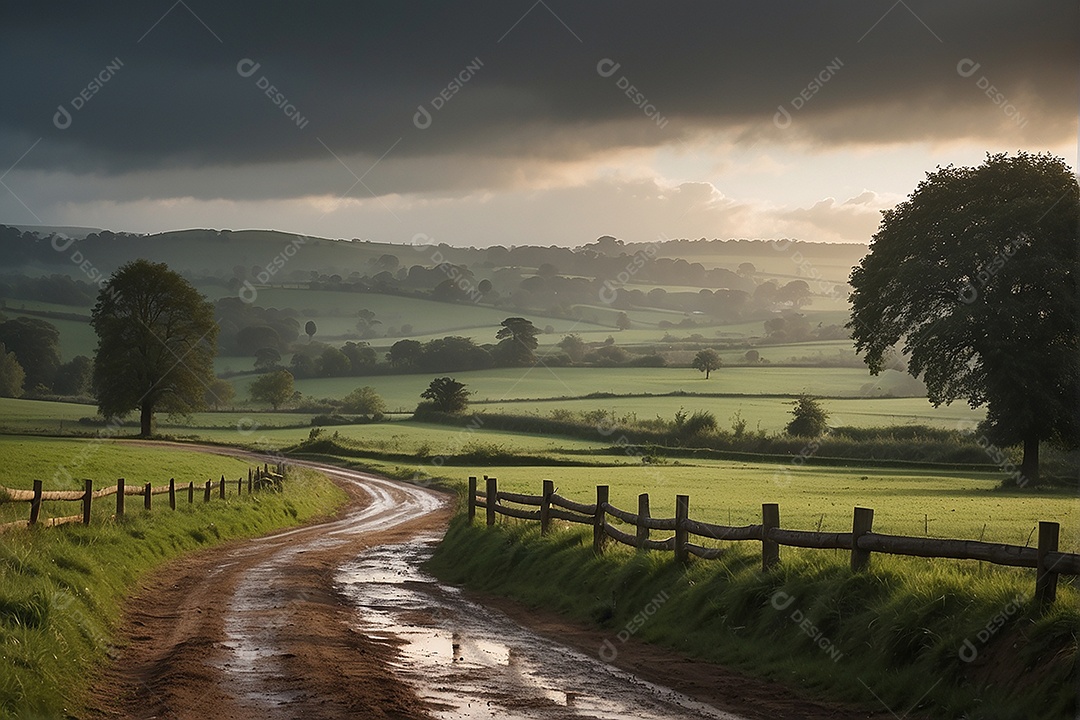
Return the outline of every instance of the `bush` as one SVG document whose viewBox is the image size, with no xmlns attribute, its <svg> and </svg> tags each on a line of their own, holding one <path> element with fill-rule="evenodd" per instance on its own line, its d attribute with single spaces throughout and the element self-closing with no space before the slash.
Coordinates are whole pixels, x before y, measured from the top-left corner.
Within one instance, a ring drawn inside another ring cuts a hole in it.
<svg viewBox="0 0 1080 720">
<path fill-rule="evenodd" d="M 382 419 L 386 410 L 385 402 L 372 386 L 365 386 L 356 388 L 342 399 L 342 409 L 347 412 L 360 414 L 377 420 Z"/>
<path fill-rule="evenodd" d="M 679 432 L 680 436 L 686 439 L 690 439 L 714 433 L 717 429 L 718 425 L 715 415 L 708 411 L 698 410 L 688 417 L 681 425 Z"/>
<path fill-rule="evenodd" d="M 817 399 L 804 393 L 793 402 L 794 407 L 792 411 L 793 418 L 788 424 L 785 429 L 788 434 L 797 437 L 817 437 L 827 432 L 828 428 L 827 424 L 828 414 Z"/>
</svg>

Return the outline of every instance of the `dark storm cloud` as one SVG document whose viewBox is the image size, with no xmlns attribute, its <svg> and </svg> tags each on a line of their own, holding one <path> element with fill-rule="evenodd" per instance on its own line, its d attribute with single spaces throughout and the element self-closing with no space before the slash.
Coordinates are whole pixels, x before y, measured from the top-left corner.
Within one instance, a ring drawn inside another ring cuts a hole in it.
<svg viewBox="0 0 1080 720">
<path fill-rule="evenodd" d="M 831 2 L 677 3 L 609 2 L 299 3 L 295 2 L 217 3 L 200 0 L 99 4 L 36 3 L 5 9 L 0 32 L 0 56 L 7 71 L 0 78 L 0 149 L 4 163 L 14 162 L 38 137 L 43 139 L 18 167 L 118 174 L 135 169 L 320 160 L 359 153 L 378 158 L 392 146 L 395 159 L 469 153 L 505 157 L 575 158 L 614 147 L 659 145 L 696 131 L 734 127 L 783 138 L 773 120 L 779 106 L 785 106 L 803 137 L 826 144 L 976 137 L 1010 121 L 978 84 L 985 77 L 1029 120 L 1024 131 L 1059 141 L 1076 117 L 1080 14 L 1075 2 Z M 796 99 L 825 68 L 839 59 L 839 69 L 800 105 Z M 431 103 L 458 76 L 471 76 L 440 110 Z M 420 130 L 413 122 L 420 105 L 431 115 L 431 126 Z M 973 76 L 958 74 L 957 63 L 968 58 L 979 65 Z M 634 84 L 647 102 L 631 100 L 618 85 Z M 596 71 L 604 58 L 620 64 L 608 78 Z M 236 69 L 245 58 L 260 64 L 248 78 Z M 53 123 L 61 105 L 71 117 L 65 130 Z M 275 85 L 284 101 L 275 103 L 259 85 Z"/>
</svg>

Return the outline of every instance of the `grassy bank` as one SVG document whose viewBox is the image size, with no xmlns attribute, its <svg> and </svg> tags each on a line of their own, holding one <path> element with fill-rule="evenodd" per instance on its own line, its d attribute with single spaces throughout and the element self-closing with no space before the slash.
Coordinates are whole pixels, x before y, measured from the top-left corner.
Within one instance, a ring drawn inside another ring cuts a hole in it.
<svg viewBox="0 0 1080 720">
<path fill-rule="evenodd" d="M 495 529 L 470 526 L 458 517 L 429 565 L 442 580 L 508 596 L 610 629 L 609 640 L 596 651 L 608 660 L 628 635 L 833 698 L 884 713 L 883 702 L 899 716 L 917 703 L 913 714 L 944 718 L 1073 718 L 1076 708 L 1077 637 L 1080 632 L 1080 592 L 1063 582 L 1055 608 L 1042 617 L 1032 610 L 1033 573 L 955 562 L 874 556 L 871 571 L 853 576 L 842 555 L 785 548 L 781 568 L 765 575 L 760 569 L 760 551 L 749 543 L 733 545 L 722 560 L 678 566 L 669 554 L 636 552 L 616 546 L 601 557 L 593 556 L 589 531 L 564 529 L 542 538 L 535 523 L 501 522 Z"/>
<path fill-rule="evenodd" d="M 148 514 L 137 504 L 119 523 L 108 520 L 109 502 L 96 502 L 91 524 L 13 531 L 0 536 L 0 718 L 49 718 L 76 715 L 86 696 L 85 677 L 106 659 L 124 602 L 145 574 L 183 553 L 235 538 L 252 537 L 329 513 L 344 501 L 344 494 L 320 474 L 293 469 L 282 493 L 263 493 L 252 497 L 217 499 L 208 504 L 181 502 L 174 513 L 159 505 Z M 221 476 L 240 477 L 248 465 L 243 461 L 188 451 L 85 442 L 0 437 L 0 456 L 6 469 L 3 485 L 27 488 L 34 477 L 45 479 L 47 489 L 69 489 L 53 479 L 57 468 L 65 464 L 76 477 L 92 477 L 104 486 L 106 477 L 160 481 L 163 471 L 183 482 Z M 66 503 L 63 514 L 77 512 L 77 504 Z M 43 514 L 61 514 L 51 511 L 47 502 Z M 18 504 L 20 518 L 27 505 Z M 82 487 L 78 480 L 67 484 Z"/>
</svg>

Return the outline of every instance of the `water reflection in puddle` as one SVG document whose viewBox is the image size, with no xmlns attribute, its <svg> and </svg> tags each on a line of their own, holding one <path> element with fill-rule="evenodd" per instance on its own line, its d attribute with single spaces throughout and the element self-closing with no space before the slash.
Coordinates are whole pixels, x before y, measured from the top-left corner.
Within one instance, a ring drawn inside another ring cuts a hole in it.
<svg viewBox="0 0 1080 720">
<path fill-rule="evenodd" d="M 565 647 L 522 628 L 506 616 L 465 600 L 457 589 L 441 585 L 419 570 L 438 540 L 434 537 L 420 537 L 409 543 L 372 548 L 344 567 L 337 578 L 349 598 L 360 608 L 361 628 L 367 636 L 400 642 L 397 669 L 435 709 L 433 713 L 437 718 L 504 718 L 528 720 L 567 718 L 678 720 L 691 718 L 742 719 L 661 686 L 649 683 L 587 655 Z"/>
</svg>

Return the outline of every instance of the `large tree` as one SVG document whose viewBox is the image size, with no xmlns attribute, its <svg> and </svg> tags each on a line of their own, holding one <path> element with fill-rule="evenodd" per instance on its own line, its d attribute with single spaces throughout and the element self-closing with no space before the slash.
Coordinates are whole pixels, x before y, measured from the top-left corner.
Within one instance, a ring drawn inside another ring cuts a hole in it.
<svg viewBox="0 0 1080 720">
<path fill-rule="evenodd" d="M 852 313 L 849 325 L 857 348 L 875 375 L 884 368 L 895 345 L 909 358 L 909 373 L 924 380 L 934 406 L 964 398 L 972 407 L 987 406 L 987 416 L 980 429 L 992 443 L 1004 445 L 1023 443 L 1022 475 L 1029 481 L 1037 481 L 1039 441 L 1060 440 L 1075 446 L 1079 437 L 1080 361 L 1077 336 L 1078 228 L 1080 221 L 1080 189 L 1070 168 L 1059 158 L 1021 153 L 1015 156 L 993 155 L 977 168 L 947 166 L 927 175 L 905 202 L 886 212 L 866 256 L 852 274 Z"/>
<path fill-rule="evenodd" d="M 535 362 L 535 352 L 538 346 L 537 336 L 541 333 L 529 320 L 519 317 L 510 317 L 502 321 L 500 329 L 496 332 L 496 339 L 500 340 L 497 347 L 501 358 L 509 365 L 529 365 Z"/>
<path fill-rule="evenodd" d="M 99 294 L 90 320 L 99 339 L 94 359 L 93 387 L 101 413 L 107 417 L 121 416 L 135 409 L 140 409 L 140 431 L 143 436 L 151 435 L 154 412 L 159 411 L 185 413 L 203 407 L 205 390 L 214 379 L 213 366 L 218 328 L 215 322 L 213 305 L 182 277 L 164 264 L 140 259 L 125 264 L 116 271 Z"/>
</svg>

